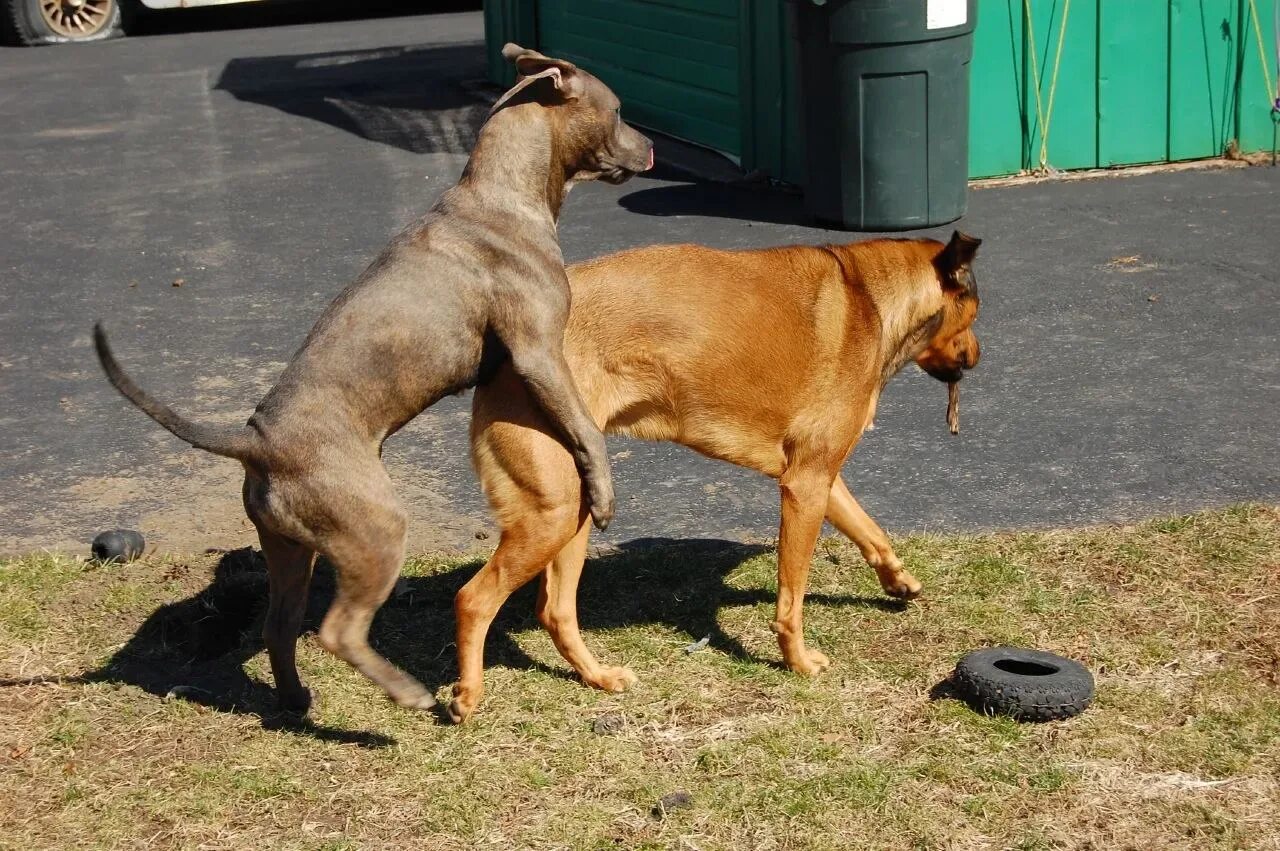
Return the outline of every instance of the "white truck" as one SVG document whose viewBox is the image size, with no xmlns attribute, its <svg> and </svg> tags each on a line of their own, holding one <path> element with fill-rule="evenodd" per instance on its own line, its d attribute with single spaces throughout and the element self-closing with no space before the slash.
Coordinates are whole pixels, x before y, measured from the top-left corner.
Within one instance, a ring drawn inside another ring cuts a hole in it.
<svg viewBox="0 0 1280 851">
<path fill-rule="evenodd" d="M 23 45 L 56 44 L 103 40 L 123 34 L 123 22 L 130 10 L 126 4 L 134 3 L 153 9 L 165 9 L 220 5 L 243 2 L 256 2 L 260 0 L 0 0 L 0 5 L 13 38 Z"/>
</svg>

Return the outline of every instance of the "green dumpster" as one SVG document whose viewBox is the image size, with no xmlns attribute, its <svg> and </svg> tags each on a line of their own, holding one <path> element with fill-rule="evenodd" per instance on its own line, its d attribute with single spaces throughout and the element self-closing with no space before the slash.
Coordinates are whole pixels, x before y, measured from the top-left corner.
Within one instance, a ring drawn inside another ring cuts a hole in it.
<svg viewBox="0 0 1280 851">
<path fill-rule="evenodd" d="M 791 4 L 800 67 L 801 97 L 808 177 L 805 186 L 806 207 L 816 218 L 851 229 L 873 231 L 905 230 L 943 224 L 959 218 L 965 212 L 968 168 L 969 71 L 978 0 L 792 0 Z"/>
</svg>

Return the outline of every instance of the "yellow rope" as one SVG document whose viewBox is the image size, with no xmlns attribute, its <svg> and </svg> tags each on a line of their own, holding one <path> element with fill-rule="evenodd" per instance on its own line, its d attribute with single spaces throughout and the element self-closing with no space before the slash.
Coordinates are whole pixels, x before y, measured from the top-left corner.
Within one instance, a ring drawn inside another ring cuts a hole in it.
<svg viewBox="0 0 1280 851">
<path fill-rule="evenodd" d="M 1274 106 L 1276 101 L 1273 99 L 1280 99 L 1280 90 L 1272 81 L 1271 74 L 1267 59 L 1267 55 L 1262 34 L 1255 0 L 1249 0 L 1250 10 L 1253 26 L 1257 42 L 1264 81 L 1264 85 L 1267 92 L 1268 100 Z"/>
<path fill-rule="evenodd" d="M 1040 134 L 1039 172 L 1048 171 L 1047 161 L 1049 132 L 1057 86 L 1071 0 L 1064 0 L 1063 10 L 1053 69 L 1051 74 L 1047 111 L 1042 103 L 1041 94 L 1041 85 L 1032 18 L 1031 0 L 1024 0 L 1024 9 L 1026 18 L 1027 38 L 1031 54 L 1031 63 L 1036 100 L 1037 122 Z"/>
</svg>

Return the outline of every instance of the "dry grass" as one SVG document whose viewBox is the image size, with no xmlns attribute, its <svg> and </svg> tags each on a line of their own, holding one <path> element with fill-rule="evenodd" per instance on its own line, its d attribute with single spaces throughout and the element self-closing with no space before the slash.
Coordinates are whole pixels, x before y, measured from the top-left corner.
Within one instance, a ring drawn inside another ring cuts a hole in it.
<svg viewBox="0 0 1280 851">
<path fill-rule="evenodd" d="M 1271 507 L 1250 506 L 1124 528 L 903 540 L 900 553 L 926 584 L 926 599 L 903 608 L 887 603 L 850 545 L 826 541 L 815 560 L 808 638 L 837 661 L 829 674 L 809 682 L 778 670 L 770 623 L 774 562 L 771 550 L 708 542 L 620 552 L 592 562 L 581 602 L 589 642 L 606 660 L 631 664 L 642 683 L 626 696 L 603 695 L 576 684 L 530 616 L 530 596 L 513 599 L 490 640 L 489 696 L 474 724 L 455 729 L 390 706 L 360 678 L 303 638 L 300 663 L 321 698 L 311 727 L 287 727 L 271 714 L 265 662 L 254 636 L 264 583 L 258 563 L 244 554 L 100 567 L 44 556 L 1 563 L 0 567 L 0 847 L 421 848 L 1280 848 L 1280 515 Z M 1001 641 L 1037 646 L 1078 657 L 1096 671 L 1100 694 L 1093 709 L 1069 722 L 1032 727 L 983 716 L 931 692 L 965 650 Z M 403 591 L 379 616 L 374 635 L 383 652 L 443 690 L 453 674 L 448 601 L 476 563 L 424 558 L 411 564 Z M 676 789 L 690 793 L 691 805 L 655 817 L 655 802 Z M 593 723 L 606 715 L 620 728 L 610 736 L 593 733 Z M 688 655 L 681 648 L 709 633 L 709 649 Z M 322 611 L 326 590 L 320 581 L 311 621 Z"/>
</svg>

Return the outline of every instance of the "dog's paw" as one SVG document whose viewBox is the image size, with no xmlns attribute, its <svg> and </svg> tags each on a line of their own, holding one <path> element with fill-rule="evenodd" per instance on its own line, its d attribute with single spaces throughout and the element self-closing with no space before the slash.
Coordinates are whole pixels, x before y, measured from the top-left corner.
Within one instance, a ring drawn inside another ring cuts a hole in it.
<svg viewBox="0 0 1280 851">
<path fill-rule="evenodd" d="M 449 720 L 455 724 L 465 723 L 475 712 L 483 696 L 483 689 L 481 688 L 478 693 L 456 682 L 452 691 L 452 698 L 447 706 L 446 711 Z"/>
<path fill-rule="evenodd" d="M 429 710 L 436 706 L 437 701 L 432 694 L 423 687 L 419 687 L 394 696 L 393 699 L 396 704 L 407 709 L 420 710 Z"/>
<path fill-rule="evenodd" d="M 905 570 L 901 570 L 893 578 L 882 582 L 882 588 L 886 594 L 897 599 L 906 600 L 914 599 L 921 594 L 923 586 L 916 578 Z"/>
<path fill-rule="evenodd" d="M 620 693 L 627 690 L 638 682 L 637 676 L 629 669 L 625 667 L 604 667 L 597 676 L 589 678 L 584 677 L 584 682 L 588 685 L 607 692 Z"/>
<path fill-rule="evenodd" d="M 613 517 L 615 512 L 615 505 L 614 501 L 611 497 L 607 502 L 601 502 L 593 501 L 590 508 L 590 512 L 595 526 L 603 532 L 607 528 Z"/>
<path fill-rule="evenodd" d="M 789 669 L 794 672 L 806 676 L 816 676 L 831 666 L 830 658 L 818 650 L 806 649 L 801 657 L 796 660 L 789 660 L 787 664 Z"/>
<path fill-rule="evenodd" d="M 466 722 L 474 711 L 473 707 L 466 706 L 460 701 L 454 698 L 447 706 L 446 713 L 450 722 L 456 725 L 462 724 Z"/>
<path fill-rule="evenodd" d="M 304 717 L 310 712 L 313 702 L 313 697 L 310 689 L 304 686 L 298 691 L 277 691 L 277 704 L 280 711 L 294 716 Z"/>
</svg>

